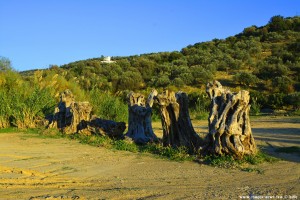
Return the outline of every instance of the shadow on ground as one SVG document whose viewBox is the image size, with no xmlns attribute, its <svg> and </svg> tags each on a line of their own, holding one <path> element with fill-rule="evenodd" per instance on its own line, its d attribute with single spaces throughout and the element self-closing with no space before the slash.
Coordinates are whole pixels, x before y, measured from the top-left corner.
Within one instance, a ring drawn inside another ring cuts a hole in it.
<svg viewBox="0 0 300 200">
<path fill-rule="evenodd" d="M 289 128 L 268 127 L 266 128 L 252 128 L 253 133 L 255 140 L 257 143 L 259 148 L 261 149 L 265 152 L 273 156 L 284 160 L 296 162 L 300 162 L 300 126 L 298 129 L 297 127 Z M 261 123 L 265 123 L 263 122 L 261 121 Z"/>
</svg>

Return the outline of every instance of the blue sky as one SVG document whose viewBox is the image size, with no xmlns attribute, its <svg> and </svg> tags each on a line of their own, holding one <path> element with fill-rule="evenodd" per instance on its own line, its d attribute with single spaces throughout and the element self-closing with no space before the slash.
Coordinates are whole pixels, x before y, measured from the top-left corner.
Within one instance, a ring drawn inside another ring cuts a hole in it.
<svg viewBox="0 0 300 200">
<path fill-rule="evenodd" d="M 185 46 L 199 42 L 208 41 L 215 38 L 222 39 L 242 32 L 244 28 L 253 25 L 261 26 L 266 24 L 272 16 L 277 15 L 288 17 L 300 15 L 300 0 L 294 0 L 208 0 L 105 0 L 0 0 L 0 55 L 10 59 L 14 68 L 19 71 L 41 68 L 47 68 L 51 64 L 60 65 L 83 59 L 105 56 L 126 56 L 146 53 L 168 51 L 179 51 Z"/>
</svg>

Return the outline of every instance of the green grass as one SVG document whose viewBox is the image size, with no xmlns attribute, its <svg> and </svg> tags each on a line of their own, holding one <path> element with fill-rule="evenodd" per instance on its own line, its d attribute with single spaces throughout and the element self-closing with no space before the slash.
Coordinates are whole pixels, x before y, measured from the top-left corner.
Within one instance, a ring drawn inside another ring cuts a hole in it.
<svg viewBox="0 0 300 200">
<path fill-rule="evenodd" d="M 246 155 L 242 160 L 242 162 L 254 165 L 260 164 L 266 162 L 272 163 L 277 161 L 280 160 L 276 158 L 265 153 L 261 151 L 257 151 L 259 152 L 255 155 Z"/>
<path fill-rule="evenodd" d="M 87 136 L 81 135 L 75 134 L 77 135 L 72 135 L 68 136 L 68 138 L 73 139 L 80 141 L 80 143 L 94 146 L 103 147 L 110 149 L 122 151 L 127 151 L 137 153 L 148 154 L 152 154 L 165 159 L 177 161 L 184 161 L 191 160 L 195 159 L 195 156 L 192 156 L 188 154 L 188 149 L 184 147 L 173 148 L 171 147 L 163 147 L 162 145 L 158 144 L 152 143 L 145 145 L 138 145 L 134 143 L 130 140 L 114 140 L 106 136 L 97 136 L 95 135 L 91 136 Z"/>
<path fill-rule="evenodd" d="M 252 172 L 256 172 L 260 174 L 264 171 L 258 168 L 249 167 L 249 165 L 251 166 L 260 164 L 266 162 L 272 163 L 277 161 L 280 160 L 267 154 L 261 151 L 258 151 L 258 153 L 254 155 L 247 155 L 243 157 L 243 158 L 239 160 L 234 158 L 234 157 L 226 155 L 222 156 L 208 156 L 204 157 L 204 163 L 205 163 L 212 166 L 222 168 L 235 168 L 239 169 L 243 171 Z"/>
<path fill-rule="evenodd" d="M 58 138 L 64 136 L 56 129 L 52 129 L 38 128 L 34 128 L 20 129 L 16 127 L 7 127 L 9 128 L 4 128 L 0 129 L 0 133 L 22 133 L 30 135 L 34 137 L 49 138 L 52 136 Z"/>
<path fill-rule="evenodd" d="M 165 147 L 160 144 L 155 143 L 151 143 L 144 145 L 137 145 L 132 141 L 128 139 L 122 140 L 114 140 L 106 136 L 91 135 L 91 136 L 77 134 L 67 135 L 63 134 L 56 129 L 43 129 L 45 128 L 37 129 L 38 128 L 33 129 L 19 130 L 15 128 L 9 128 L 5 129 L 0 129 L 0 134 L 5 132 L 9 133 L 14 132 L 24 132 L 24 139 L 29 137 L 48 138 L 66 138 L 79 141 L 80 143 L 98 147 L 103 147 L 108 149 L 138 153 L 142 155 L 153 155 L 156 157 L 170 160 L 175 161 L 194 161 L 198 160 L 197 155 L 189 155 L 187 147 L 179 147 L 175 148 L 169 146 Z M 207 156 L 202 159 L 203 163 L 216 167 L 225 168 L 237 168 L 243 171 L 254 172 L 260 173 L 259 169 L 251 168 L 243 168 L 243 165 L 247 164 L 250 165 L 256 165 L 265 162 L 274 162 L 278 160 L 278 159 L 268 155 L 260 150 L 256 155 L 248 155 L 244 156 L 242 160 L 235 159 L 231 156 Z M 282 148 L 277 151 L 299 152 L 299 147 L 293 147 L 291 148 Z"/>
<path fill-rule="evenodd" d="M 27 129 L 24 133 L 28 135 L 28 137 L 46 138 L 49 138 L 58 139 L 66 136 L 60 132 L 56 129 L 52 129 L 38 128 L 33 128 L 31 129 Z"/>
<path fill-rule="evenodd" d="M 196 159 L 196 156 L 188 154 L 188 150 L 187 148 L 183 146 L 175 148 L 171 147 L 163 147 L 162 145 L 158 144 L 146 144 L 148 145 L 140 146 L 139 148 L 139 152 L 146 153 L 155 154 L 153 155 L 158 155 L 159 157 L 166 158 L 170 160 L 179 161 L 191 161 Z"/>
<path fill-rule="evenodd" d="M 139 152 L 139 146 L 135 144 L 125 140 L 114 140 L 116 141 L 112 141 L 112 148 L 118 150 L 124 151 L 135 152 Z"/>
<path fill-rule="evenodd" d="M 170 147 L 163 147 L 161 144 L 151 143 L 144 145 L 138 145 L 130 140 L 114 140 L 106 136 L 99 136 L 95 135 L 89 136 L 76 134 L 72 135 L 64 136 L 70 139 L 74 139 L 78 141 L 83 144 L 87 144 L 92 146 L 103 147 L 114 150 L 125 151 L 137 153 L 154 155 L 160 158 L 176 161 L 196 161 L 197 157 L 196 155 L 189 155 L 187 147 L 176 147 L 178 148 Z M 260 151 L 255 155 L 247 155 L 241 160 L 237 160 L 230 156 L 207 156 L 204 158 L 204 162 L 210 165 L 223 168 L 238 168 L 242 169 L 241 166 L 246 163 L 247 164 L 256 165 L 265 162 L 274 162 L 278 160 Z M 251 170 L 254 171 L 259 171 L 257 170 Z"/>
<path fill-rule="evenodd" d="M 239 166 L 239 161 L 234 159 L 232 156 L 226 156 L 228 155 L 221 156 L 209 155 L 204 157 L 204 163 L 205 163 L 212 166 L 216 167 L 225 168 L 235 168 Z"/>
<path fill-rule="evenodd" d="M 23 131 L 15 127 L 7 127 L 9 128 L 4 128 L 0 129 L 0 133 L 10 133 L 23 132 Z"/>
<path fill-rule="evenodd" d="M 209 116 L 209 113 L 207 112 L 200 112 L 196 114 L 195 115 L 195 119 L 198 120 L 207 120 Z"/>
<path fill-rule="evenodd" d="M 259 174 L 264 174 L 264 170 L 258 168 L 244 167 L 246 168 L 242 168 L 241 171 L 250 172 L 255 172 Z"/>
</svg>

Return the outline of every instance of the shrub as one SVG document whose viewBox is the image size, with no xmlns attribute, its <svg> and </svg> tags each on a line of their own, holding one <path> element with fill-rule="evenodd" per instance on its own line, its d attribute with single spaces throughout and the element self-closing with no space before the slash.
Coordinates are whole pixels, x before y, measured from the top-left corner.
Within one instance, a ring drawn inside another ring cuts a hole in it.
<svg viewBox="0 0 300 200">
<path fill-rule="evenodd" d="M 35 88 L 31 90 L 28 87 L 23 90 L 15 91 L 11 91 L 12 102 L 11 103 L 12 107 L 13 107 L 10 118 L 11 120 L 11 124 L 19 128 L 33 128 L 37 126 L 39 122 L 47 115 L 53 112 L 55 105 L 55 99 L 49 93 L 48 89 L 43 89 Z"/>
<path fill-rule="evenodd" d="M 284 99 L 285 104 L 292 106 L 294 110 L 299 110 L 300 108 L 300 92 L 295 92 L 297 93 L 293 93 L 285 96 Z"/>
<path fill-rule="evenodd" d="M 109 120 L 126 122 L 128 117 L 128 106 L 117 97 L 111 95 L 107 93 L 103 93 L 102 91 L 98 90 L 92 90 L 90 93 L 90 101 L 93 106 L 93 111 L 94 109 L 95 114 L 101 118 Z"/>
<path fill-rule="evenodd" d="M 276 93 L 269 95 L 268 101 L 268 105 L 272 106 L 270 107 L 274 109 L 278 108 L 282 108 L 284 105 L 284 96 L 286 96 L 282 93 Z"/>
<path fill-rule="evenodd" d="M 44 118 L 49 113 L 53 112 L 55 101 L 53 96 L 50 92 L 50 88 L 43 88 L 38 85 L 33 84 L 31 85 L 29 81 L 25 81 L 18 73 L 10 70 L 4 72 L 0 72 L 1 81 L 0 86 L 0 102 L 1 106 L 0 111 L 0 128 L 5 128 L 9 126 L 15 126 L 19 128 L 32 128 L 37 126 L 38 122 Z"/>
<path fill-rule="evenodd" d="M 209 109 L 210 101 L 208 97 L 205 93 L 199 93 L 201 94 L 196 93 L 193 93 L 189 94 L 189 107 L 191 110 L 191 115 L 195 117 L 196 119 L 200 120 L 204 120 L 208 119 L 209 113 Z"/>
<path fill-rule="evenodd" d="M 11 102 L 11 98 L 8 95 L 6 91 L 2 90 L 0 90 L 0 123 L 0 128 L 6 128 L 10 126 L 10 123 L 9 118 L 11 114 L 12 110 L 12 108 L 10 106 Z"/>
<path fill-rule="evenodd" d="M 184 86 L 184 81 L 180 78 L 176 78 L 172 81 L 173 83 L 176 87 L 180 87 Z"/>
<path fill-rule="evenodd" d="M 124 89 L 136 90 L 142 88 L 144 84 L 144 81 L 139 71 L 127 71 L 123 73 L 122 74 L 118 79 L 117 88 L 115 89 L 120 90 L 126 90 Z"/>
<path fill-rule="evenodd" d="M 272 81 L 273 90 L 277 89 L 278 92 L 282 92 L 286 94 L 293 92 L 294 88 L 293 90 L 292 80 L 287 76 L 283 76 L 281 77 L 275 77 Z"/>
<path fill-rule="evenodd" d="M 0 56 L 0 71 L 9 71 L 13 70 L 11 66 L 11 61 L 7 58 Z"/>
<path fill-rule="evenodd" d="M 255 85 L 258 81 L 258 78 L 254 75 L 250 73 L 244 72 L 239 72 L 241 73 L 237 73 L 233 78 L 234 81 L 241 85 L 247 86 L 247 87 Z"/>
<path fill-rule="evenodd" d="M 153 86 L 154 85 L 156 87 L 167 87 L 171 82 L 168 76 L 166 75 L 160 75 L 156 77 L 151 80 Z"/>
<path fill-rule="evenodd" d="M 261 109 L 261 105 L 259 104 L 255 98 L 251 98 L 251 102 L 250 113 L 252 115 L 257 115 L 259 114 Z"/>
</svg>

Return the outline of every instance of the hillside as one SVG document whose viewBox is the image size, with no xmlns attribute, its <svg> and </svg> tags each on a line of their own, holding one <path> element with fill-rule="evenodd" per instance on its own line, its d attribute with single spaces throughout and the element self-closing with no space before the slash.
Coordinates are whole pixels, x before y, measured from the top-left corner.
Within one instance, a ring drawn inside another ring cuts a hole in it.
<svg viewBox="0 0 300 200">
<path fill-rule="evenodd" d="M 154 53 L 122 57 L 112 57 L 113 63 L 103 56 L 79 61 L 60 66 L 52 65 L 47 69 L 18 72 L 13 69 L 8 58 L 0 57 L 0 199 L 146 199 L 216 199 L 297 198 L 300 190 L 299 178 L 300 174 L 300 72 L 300 17 L 284 18 L 280 16 L 273 16 L 265 26 L 259 27 L 253 26 L 245 28 L 243 32 L 225 39 L 216 39 L 187 46 L 179 51 Z M 205 92 L 207 81 L 218 80 L 226 87 L 233 91 L 250 90 L 250 105 L 248 92 L 243 91 L 235 95 L 224 90 L 220 85 L 208 85 L 208 96 Z M 128 92 L 132 90 L 148 95 L 153 87 L 157 89 L 147 100 L 145 108 L 142 95 Z M 188 92 L 188 101 L 185 94 L 169 92 L 161 93 L 164 89 Z M 257 116 L 249 118 L 249 108 L 252 115 L 260 115 L 268 111 L 273 116 Z M 279 113 L 286 116 L 275 116 Z"/>
<path fill-rule="evenodd" d="M 152 87 L 159 88 L 167 88 L 175 90 L 180 89 L 190 92 L 202 90 L 202 93 L 206 83 L 214 79 L 218 79 L 222 84 L 233 89 L 246 89 L 252 91 L 252 96 L 256 98 L 263 107 L 278 108 L 294 104 L 294 99 L 287 96 L 296 95 L 299 99 L 300 83 L 300 16 L 285 18 L 278 16 L 273 16 L 266 25 L 261 27 L 253 26 L 245 28 L 243 32 L 227 38 L 223 40 L 215 39 L 211 41 L 198 43 L 184 47 L 181 51 L 153 53 L 123 57 L 111 57 L 116 63 L 102 63 L 104 57 L 94 58 L 75 62 L 60 66 L 53 66 L 48 70 L 61 74 L 68 80 L 76 79 L 81 88 L 88 91 L 96 88 L 98 89 L 115 93 L 126 90 L 135 90 L 142 91 Z M 294 107 L 299 107 L 299 105 L 294 105 Z"/>
<path fill-rule="evenodd" d="M 42 119 L 53 112 L 59 97 L 59 93 L 69 88 L 79 101 L 89 101 L 93 106 L 93 112 L 100 117 L 117 121 L 127 121 L 128 112 L 125 100 L 127 95 L 130 90 L 142 92 L 148 95 L 152 87 L 161 91 L 165 89 L 188 92 L 189 98 L 189 104 L 193 117 L 202 119 L 207 118 L 208 107 L 210 102 L 205 93 L 205 86 L 207 82 L 216 79 L 220 81 L 222 85 L 236 91 L 243 89 L 249 90 L 251 97 L 251 114 L 257 114 L 263 109 L 286 110 L 299 113 L 300 97 L 300 17 L 284 18 L 280 16 L 273 16 L 265 26 L 259 27 L 253 26 L 245 28 L 243 32 L 222 40 L 216 39 L 211 41 L 198 43 L 184 47 L 181 51 L 163 52 L 122 57 L 112 57 L 113 63 L 102 62 L 104 57 L 78 61 L 61 66 L 53 66 L 43 70 L 35 70 L 18 73 L 11 68 L 9 59 L 0 57 L 0 102 L 1 106 L 0 113 L 0 128 L 12 126 L 20 128 L 30 128 L 39 126 Z M 154 114 L 154 119 L 159 117 Z"/>
</svg>

